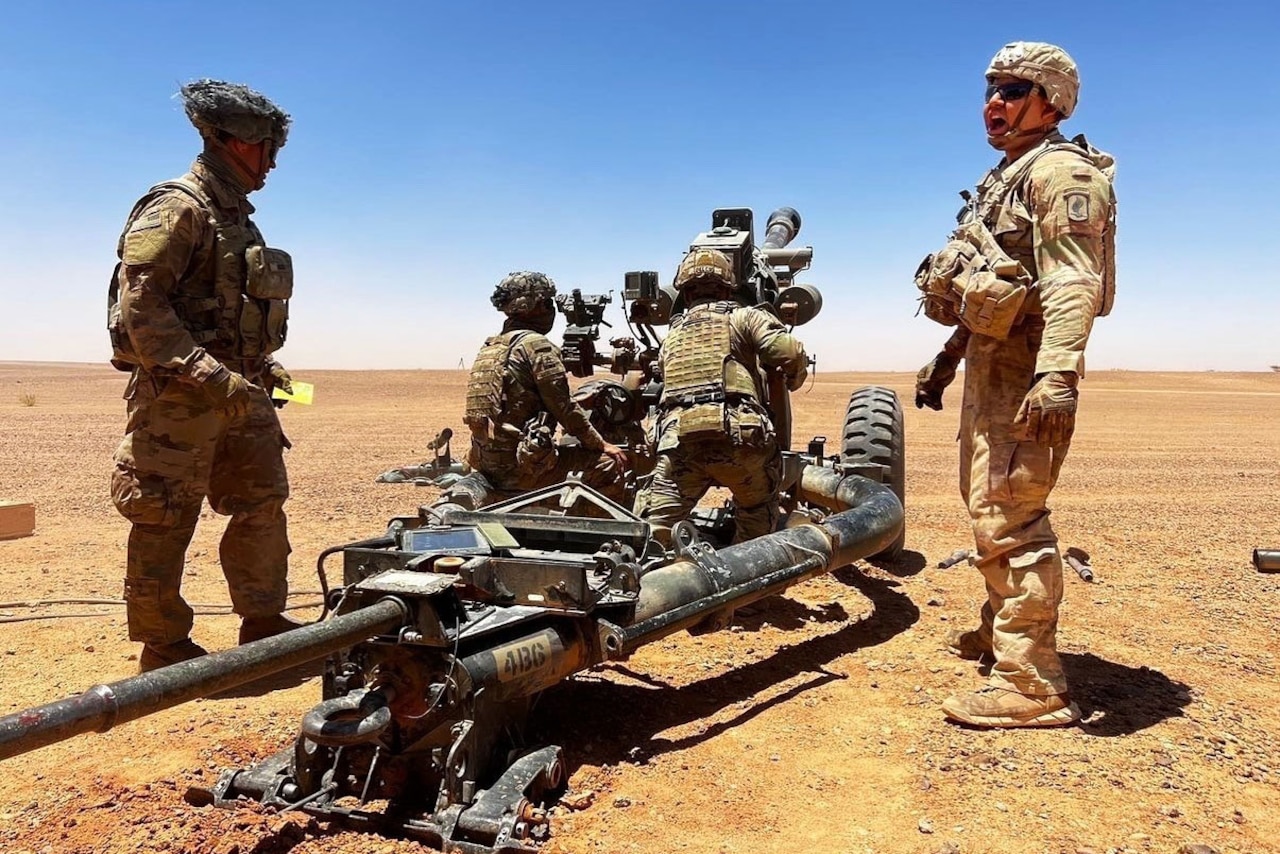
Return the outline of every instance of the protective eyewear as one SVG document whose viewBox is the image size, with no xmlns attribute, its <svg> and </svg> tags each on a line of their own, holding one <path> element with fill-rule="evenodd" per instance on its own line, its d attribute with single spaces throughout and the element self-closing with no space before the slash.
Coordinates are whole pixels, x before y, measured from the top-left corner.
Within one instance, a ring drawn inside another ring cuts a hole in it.
<svg viewBox="0 0 1280 854">
<path fill-rule="evenodd" d="M 988 83 L 985 90 L 985 101 L 990 101 L 993 96 L 998 93 L 1003 101 L 1007 103 L 1025 98 L 1030 95 L 1033 90 L 1037 88 L 1037 84 L 1031 81 L 1020 80 L 1006 83 Z"/>
</svg>

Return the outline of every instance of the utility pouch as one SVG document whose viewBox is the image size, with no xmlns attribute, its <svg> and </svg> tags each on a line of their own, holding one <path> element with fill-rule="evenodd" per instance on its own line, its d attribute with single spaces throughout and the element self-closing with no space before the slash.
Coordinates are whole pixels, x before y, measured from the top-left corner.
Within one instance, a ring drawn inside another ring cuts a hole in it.
<svg viewBox="0 0 1280 854">
<path fill-rule="evenodd" d="M 738 447 L 760 448 L 765 446 L 772 436 L 771 426 L 766 415 L 750 406 L 739 406 L 729 417 L 731 428 L 730 433 L 733 444 Z"/>
<path fill-rule="evenodd" d="M 246 293 L 251 297 L 258 299 L 287 300 L 292 297 L 293 285 L 293 269 L 290 255 L 285 251 L 254 244 L 245 250 L 246 272 Z"/>
<path fill-rule="evenodd" d="M 287 334 L 288 304 L 293 288 L 293 272 L 291 258 L 285 251 L 254 244 L 245 250 L 246 281 L 244 298 L 240 313 L 241 356 L 252 357 L 277 351 L 283 346 Z"/>
<path fill-rule="evenodd" d="M 961 290 L 956 285 L 956 278 L 962 275 L 974 264 L 977 257 L 977 250 L 968 242 L 952 239 L 938 252 L 925 257 L 916 271 L 915 282 L 922 295 L 923 311 L 928 318 L 946 326 L 957 326 Z"/>
<path fill-rule="evenodd" d="M 724 435 L 726 429 L 725 420 L 725 408 L 723 403 L 697 404 L 682 410 L 678 416 L 678 436 L 682 440 L 706 437 L 712 435 Z"/>
<path fill-rule="evenodd" d="M 1021 316 L 1028 292 L 1026 286 L 1000 278 L 989 270 L 978 270 L 969 275 L 960 306 L 960 320 L 973 333 L 1001 340 L 1007 338 L 1011 329 Z"/>
</svg>

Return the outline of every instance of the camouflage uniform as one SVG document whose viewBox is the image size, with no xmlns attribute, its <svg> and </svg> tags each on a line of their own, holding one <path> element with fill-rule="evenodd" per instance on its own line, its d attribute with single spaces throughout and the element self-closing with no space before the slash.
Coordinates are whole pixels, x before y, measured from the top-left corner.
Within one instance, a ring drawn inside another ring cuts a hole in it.
<svg viewBox="0 0 1280 854">
<path fill-rule="evenodd" d="M 983 290 L 975 273 L 958 315 L 964 324 L 919 378 L 917 404 L 941 409 L 941 395 L 962 353 L 966 367 L 960 431 L 960 488 L 970 515 L 976 543 L 976 564 L 985 579 L 988 595 L 977 631 L 966 633 L 956 652 L 994 653 L 991 684 L 1034 698 L 1067 694 L 1068 687 L 1056 649 L 1058 612 L 1063 590 L 1062 561 L 1046 504 L 1069 448 L 1075 409 L 1074 380 L 1084 374 L 1084 351 L 1095 317 L 1109 311 L 1113 284 L 1114 197 L 1110 177 L 1113 161 L 1080 139 L 1069 141 L 1055 130 L 1012 162 L 1003 162 L 980 181 L 969 217 L 981 223 L 999 246 L 983 250 L 994 269 L 1000 251 L 1015 263 L 1030 286 L 1005 335 L 987 334 L 973 289 Z M 1049 101 L 1064 118 L 1075 104 L 1073 88 L 1065 101 L 1049 87 Z M 1000 66 L 1014 45 L 999 53 L 989 75 L 1036 76 Z M 1051 46 L 1023 45 L 1033 59 L 1048 52 Z M 1072 713 L 1064 710 L 1039 722 L 1065 723 Z M 990 725 L 1021 725 L 995 719 Z"/>
<path fill-rule="evenodd" d="M 555 292 L 550 279 L 539 273 L 512 273 L 499 286 L 492 299 L 495 306 L 511 314 L 499 335 L 488 338 L 474 361 L 469 379 L 466 420 L 473 436 L 467 460 L 471 468 L 484 474 L 499 491 L 524 491 L 561 482 L 572 472 L 582 472 L 584 482 L 617 502 L 625 498 L 626 472 L 602 452 L 606 443 L 581 407 L 572 401 L 560 349 L 546 337 L 545 332 L 533 328 L 527 317 L 544 295 L 548 300 Z M 556 424 L 581 444 L 576 446 L 554 442 Z M 550 320 L 554 321 L 554 308 L 549 306 Z"/>
<path fill-rule="evenodd" d="M 657 463 L 650 483 L 638 493 L 635 513 L 659 527 L 658 536 L 669 536 L 669 527 L 685 517 L 712 485 L 731 490 L 735 503 L 735 543 L 771 532 L 778 520 L 777 489 L 781 474 L 781 454 L 768 411 L 763 404 L 761 368 L 782 370 L 791 389 L 800 388 L 807 376 L 807 357 L 803 346 L 771 313 L 729 301 L 711 299 L 703 301 L 691 300 L 692 307 L 674 319 L 659 352 L 659 366 L 664 382 L 656 431 Z M 716 250 L 696 250 L 687 257 L 677 278 L 677 288 L 698 282 L 687 270 L 709 268 L 701 277 L 728 283 L 722 294 L 732 288 L 732 274 L 727 257 Z M 712 253 L 720 258 L 702 258 Z"/>
<path fill-rule="evenodd" d="M 180 592 L 185 554 L 206 496 L 214 512 L 230 516 L 218 553 L 236 614 L 252 619 L 281 614 L 286 602 L 288 541 L 283 505 L 290 492 L 282 453 L 287 443 L 268 393 L 276 376 L 288 377 L 270 357 L 283 343 L 293 274 L 287 254 L 268 248 L 249 216 L 254 210 L 242 189 L 205 150 L 187 175 L 154 188 L 135 205 L 119 242 L 112 325 L 116 367 L 133 366 L 124 396 L 128 400 L 126 434 L 116 453 L 110 491 L 117 509 L 131 522 L 125 586 L 130 639 L 163 646 L 187 639 L 194 617 Z M 277 110 L 259 118 L 282 144 L 288 118 Z M 184 87 L 189 113 L 193 110 L 189 90 L 204 83 Z"/>
</svg>

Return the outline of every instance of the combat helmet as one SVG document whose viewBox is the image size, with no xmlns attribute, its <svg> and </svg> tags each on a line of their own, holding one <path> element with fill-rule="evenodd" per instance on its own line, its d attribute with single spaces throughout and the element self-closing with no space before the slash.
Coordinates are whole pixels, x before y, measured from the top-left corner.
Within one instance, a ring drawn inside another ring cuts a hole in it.
<svg viewBox="0 0 1280 854">
<path fill-rule="evenodd" d="M 509 316 L 516 316 L 534 314 L 548 302 L 552 301 L 556 294 L 556 287 L 553 281 L 543 273 L 530 271 L 511 272 L 499 282 L 490 298 L 491 304 L 496 308 Z"/>
<path fill-rule="evenodd" d="M 260 93 L 244 85 L 209 79 L 203 79 L 181 86 L 180 94 L 187 116 L 205 138 L 221 132 L 247 143 L 256 144 L 269 139 L 279 148 L 285 144 L 291 119 L 289 115 Z"/>
<path fill-rule="evenodd" d="M 988 78 L 998 75 L 1006 75 L 1034 82 L 1042 88 L 1050 105 L 1065 119 L 1070 117 L 1076 107 L 1080 85 L 1079 73 L 1076 63 L 1062 48 L 1047 43 L 1018 41 L 1007 44 L 998 51 L 991 61 L 986 73 Z"/>
<path fill-rule="evenodd" d="M 675 275 L 674 286 L 678 292 L 696 284 L 718 284 L 731 291 L 735 286 L 736 278 L 731 262 L 726 254 L 716 249 L 694 248 L 682 260 Z"/>
</svg>

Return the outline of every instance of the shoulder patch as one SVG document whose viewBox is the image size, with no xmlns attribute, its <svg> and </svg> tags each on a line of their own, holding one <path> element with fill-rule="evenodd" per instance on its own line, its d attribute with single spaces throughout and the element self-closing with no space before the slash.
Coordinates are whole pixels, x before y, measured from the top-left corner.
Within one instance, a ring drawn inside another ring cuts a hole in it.
<svg viewBox="0 0 1280 854">
<path fill-rule="evenodd" d="M 1083 189 L 1078 190 L 1069 190 L 1064 193 L 1067 217 L 1070 222 L 1087 222 L 1090 218 L 1090 202 L 1088 192 Z"/>
<path fill-rule="evenodd" d="M 153 209 L 142 214 L 131 224 L 124 237 L 121 258 L 124 263 L 130 265 L 144 265 L 155 264 L 163 258 L 169 246 L 169 226 L 171 219 L 165 209 Z"/>
</svg>

